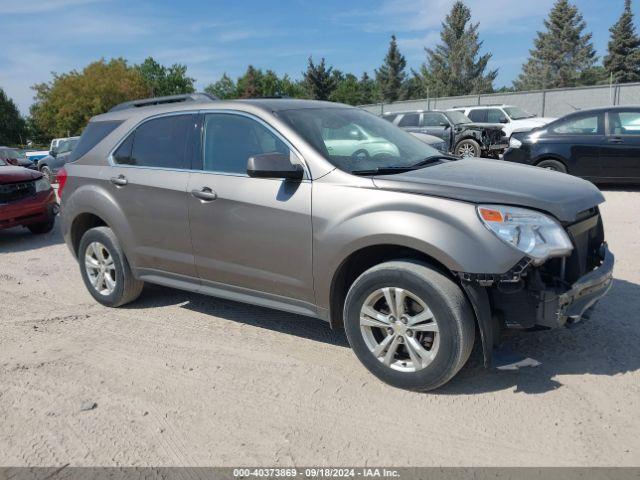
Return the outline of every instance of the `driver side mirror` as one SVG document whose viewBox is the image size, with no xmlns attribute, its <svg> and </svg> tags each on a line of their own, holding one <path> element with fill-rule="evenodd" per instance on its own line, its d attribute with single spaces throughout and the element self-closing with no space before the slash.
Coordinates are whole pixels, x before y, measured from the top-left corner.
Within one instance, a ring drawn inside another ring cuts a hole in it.
<svg viewBox="0 0 640 480">
<path fill-rule="evenodd" d="M 277 152 L 275 153 L 268 153 L 256 155 L 249 158 L 247 164 L 247 174 L 253 178 L 265 178 L 295 180 L 301 180 L 304 175 L 304 171 L 301 165 L 291 163 L 289 156 Z"/>
<path fill-rule="evenodd" d="M 51 151 L 50 149 L 49 155 L 53 157 L 56 157 L 58 153 L 58 151 L 57 147 L 54 147 Z"/>
<path fill-rule="evenodd" d="M 506 124 L 509 122 L 507 118 L 503 117 L 499 120 L 499 123 Z"/>
</svg>

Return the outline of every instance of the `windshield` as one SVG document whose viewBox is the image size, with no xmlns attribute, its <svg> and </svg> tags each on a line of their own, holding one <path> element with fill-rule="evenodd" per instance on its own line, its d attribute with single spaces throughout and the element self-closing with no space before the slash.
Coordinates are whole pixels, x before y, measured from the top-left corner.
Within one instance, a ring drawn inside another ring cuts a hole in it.
<svg viewBox="0 0 640 480">
<path fill-rule="evenodd" d="M 471 123 L 471 121 L 464 113 L 457 111 L 447 111 L 445 113 L 450 120 L 453 124 L 458 124 Z"/>
<path fill-rule="evenodd" d="M 535 115 L 527 112 L 519 107 L 504 107 L 504 110 L 511 119 L 515 120 L 527 118 L 535 117 Z"/>
<path fill-rule="evenodd" d="M 277 114 L 322 155 L 339 169 L 351 173 L 359 171 L 412 166 L 428 157 L 442 155 L 438 151 L 383 119 L 358 108 L 307 108 L 281 111 Z"/>
</svg>

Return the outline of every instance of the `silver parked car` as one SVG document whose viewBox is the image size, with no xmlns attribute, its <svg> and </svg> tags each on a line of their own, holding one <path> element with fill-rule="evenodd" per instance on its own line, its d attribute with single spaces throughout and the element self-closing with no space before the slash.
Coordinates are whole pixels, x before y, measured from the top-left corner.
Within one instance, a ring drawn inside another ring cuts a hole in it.
<svg viewBox="0 0 640 480">
<path fill-rule="evenodd" d="M 428 391 L 449 381 L 469 358 L 474 343 L 479 342 L 487 366 L 503 328 L 553 328 L 577 322 L 611 286 L 613 258 L 606 245 L 598 205 L 604 200 L 598 189 L 584 180 L 537 168 L 489 160 L 459 160 L 443 154 L 386 121 L 360 109 L 327 102 L 281 99 L 217 101 L 199 94 L 127 103 L 91 120 L 63 171 L 58 173 L 62 203 L 62 229 L 69 248 L 78 259 L 84 284 L 98 302 L 115 308 L 137 299 L 145 281 L 316 317 L 344 330 L 357 357 L 374 375 L 393 386 Z"/>
</svg>

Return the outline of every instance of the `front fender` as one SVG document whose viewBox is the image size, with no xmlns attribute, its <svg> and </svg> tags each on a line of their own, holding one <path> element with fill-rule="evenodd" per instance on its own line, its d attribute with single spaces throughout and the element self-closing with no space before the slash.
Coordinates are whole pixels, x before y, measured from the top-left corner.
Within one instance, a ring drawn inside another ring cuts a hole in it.
<svg viewBox="0 0 640 480">
<path fill-rule="evenodd" d="M 519 252 L 502 242 L 481 223 L 477 216 L 475 205 L 469 203 L 408 193 L 344 186 L 321 182 L 314 182 L 313 203 L 314 280 L 319 307 L 328 308 L 333 275 L 350 255 L 366 247 L 388 245 L 410 248 L 429 256 L 452 271 L 482 273 L 505 273 L 523 257 Z"/>
</svg>

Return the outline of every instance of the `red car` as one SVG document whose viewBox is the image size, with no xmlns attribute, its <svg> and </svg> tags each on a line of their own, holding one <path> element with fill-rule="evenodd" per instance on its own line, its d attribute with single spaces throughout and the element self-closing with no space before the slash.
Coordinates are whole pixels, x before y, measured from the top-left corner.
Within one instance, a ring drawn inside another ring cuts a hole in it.
<svg viewBox="0 0 640 480">
<path fill-rule="evenodd" d="M 49 183 L 40 172 L 10 165 L 0 158 L 0 230 L 17 226 L 23 226 L 29 229 L 34 234 L 46 233 L 52 230 L 58 208 L 55 192 Z"/>
</svg>

